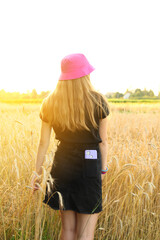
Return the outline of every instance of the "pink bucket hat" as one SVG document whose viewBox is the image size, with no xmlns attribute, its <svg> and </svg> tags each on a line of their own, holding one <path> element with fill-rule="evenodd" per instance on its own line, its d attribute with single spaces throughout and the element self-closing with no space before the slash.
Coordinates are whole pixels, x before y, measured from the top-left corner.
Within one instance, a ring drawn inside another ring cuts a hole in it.
<svg viewBox="0 0 160 240">
<path fill-rule="evenodd" d="M 60 80 L 67 80 L 79 78 L 84 76 L 87 75 L 92 72 L 95 68 L 91 65 L 90 64 L 87 59 L 83 54 L 78 53 L 76 54 L 71 54 L 64 57 L 61 62 L 61 73 L 59 79 Z"/>
</svg>

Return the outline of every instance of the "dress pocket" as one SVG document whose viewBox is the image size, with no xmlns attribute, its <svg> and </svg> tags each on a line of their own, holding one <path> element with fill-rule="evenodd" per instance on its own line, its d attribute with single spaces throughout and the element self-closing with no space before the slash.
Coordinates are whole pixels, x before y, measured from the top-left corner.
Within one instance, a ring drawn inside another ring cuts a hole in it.
<svg viewBox="0 0 160 240">
<path fill-rule="evenodd" d="M 98 160 L 96 159 L 84 159 L 84 166 L 85 176 L 88 177 L 97 177 L 98 169 Z"/>
</svg>

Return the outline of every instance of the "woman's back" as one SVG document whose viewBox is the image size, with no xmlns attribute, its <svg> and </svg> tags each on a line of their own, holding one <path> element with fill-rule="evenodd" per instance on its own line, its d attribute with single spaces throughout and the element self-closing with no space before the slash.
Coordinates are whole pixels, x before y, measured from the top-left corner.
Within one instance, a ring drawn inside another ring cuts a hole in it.
<svg viewBox="0 0 160 240">
<path fill-rule="evenodd" d="M 99 96 L 101 99 L 104 110 L 102 108 L 102 116 L 100 116 L 100 107 L 95 102 L 94 105 L 94 115 L 95 121 L 98 127 L 96 129 L 93 125 L 89 117 L 86 107 L 84 107 L 85 111 L 85 120 L 86 124 L 89 129 L 90 130 L 84 129 L 78 129 L 74 131 L 69 130 L 71 129 L 66 129 L 62 131 L 61 127 L 53 124 L 53 129 L 55 133 L 56 139 L 59 139 L 57 140 L 71 143 L 97 143 L 101 142 L 101 139 L 99 135 L 99 119 L 101 118 L 105 118 L 108 114 L 109 116 L 109 110 L 108 105 L 106 105 L 100 94 Z M 98 96 L 98 93 L 91 92 L 93 93 L 95 97 Z M 40 117 L 43 121 L 43 118 L 41 112 L 40 113 Z"/>
<path fill-rule="evenodd" d="M 109 107 L 108 103 L 103 95 L 95 90 L 90 81 L 90 75 L 87 75 L 80 78 L 71 80 L 63 81 L 59 81 L 56 88 L 43 102 L 41 107 L 40 116 L 42 120 L 47 122 L 51 124 L 55 130 L 58 129 L 58 131 L 71 130 L 69 131 L 75 132 L 75 130 L 86 130 L 90 131 L 91 127 L 98 128 L 99 122 L 99 118 L 103 118 L 109 114 Z"/>
</svg>

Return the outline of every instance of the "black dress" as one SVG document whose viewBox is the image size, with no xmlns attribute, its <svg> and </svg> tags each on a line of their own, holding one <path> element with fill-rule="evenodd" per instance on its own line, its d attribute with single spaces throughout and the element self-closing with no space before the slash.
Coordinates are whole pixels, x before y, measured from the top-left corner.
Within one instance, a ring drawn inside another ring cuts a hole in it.
<svg viewBox="0 0 160 240">
<path fill-rule="evenodd" d="M 53 130 L 55 131 L 56 137 L 59 141 L 55 154 L 52 166 L 50 173 L 54 181 L 52 185 L 51 180 L 47 180 L 45 196 L 43 203 L 48 204 L 52 208 L 56 210 L 62 209 L 65 210 L 73 210 L 79 213 L 93 214 L 102 211 L 102 193 L 101 170 L 101 155 L 99 147 L 99 143 L 102 141 L 99 135 L 99 129 L 94 129 L 89 120 L 88 115 L 86 111 L 86 119 L 87 125 L 90 129 L 90 132 L 85 130 L 81 131 L 72 132 L 68 130 L 63 131 L 63 132 L 53 126 Z M 109 110 L 107 105 L 103 101 L 103 106 L 107 112 L 102 112 L 101 118 L 105 118 L 109 114 Z M 95 119 L 98 124 L 100 118 L 95 107 Z M 42 117 L 41 113 L 40 118 L 45 121 Z"/>
</svg>

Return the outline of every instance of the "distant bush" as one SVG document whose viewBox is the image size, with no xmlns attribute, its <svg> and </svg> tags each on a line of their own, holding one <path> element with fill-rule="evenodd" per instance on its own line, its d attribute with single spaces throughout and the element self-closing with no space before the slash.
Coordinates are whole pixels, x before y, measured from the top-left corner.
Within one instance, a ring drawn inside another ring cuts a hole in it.
<svg viewBox="0 0 160 240">
<path fill-rule="evenodd" d="M 108 102 L 119 103 L 160 103 L 160 99 L 154 98 L 156 99 L 148 99 L 150 98 L 146 99 L 147 98 L 143 99 L 145 98 L 137 99 L 121 99 L 123 98 L 119 99 L 113 99 L 109 98 L 108 100 L 107 98 Z"/>
</svg>

